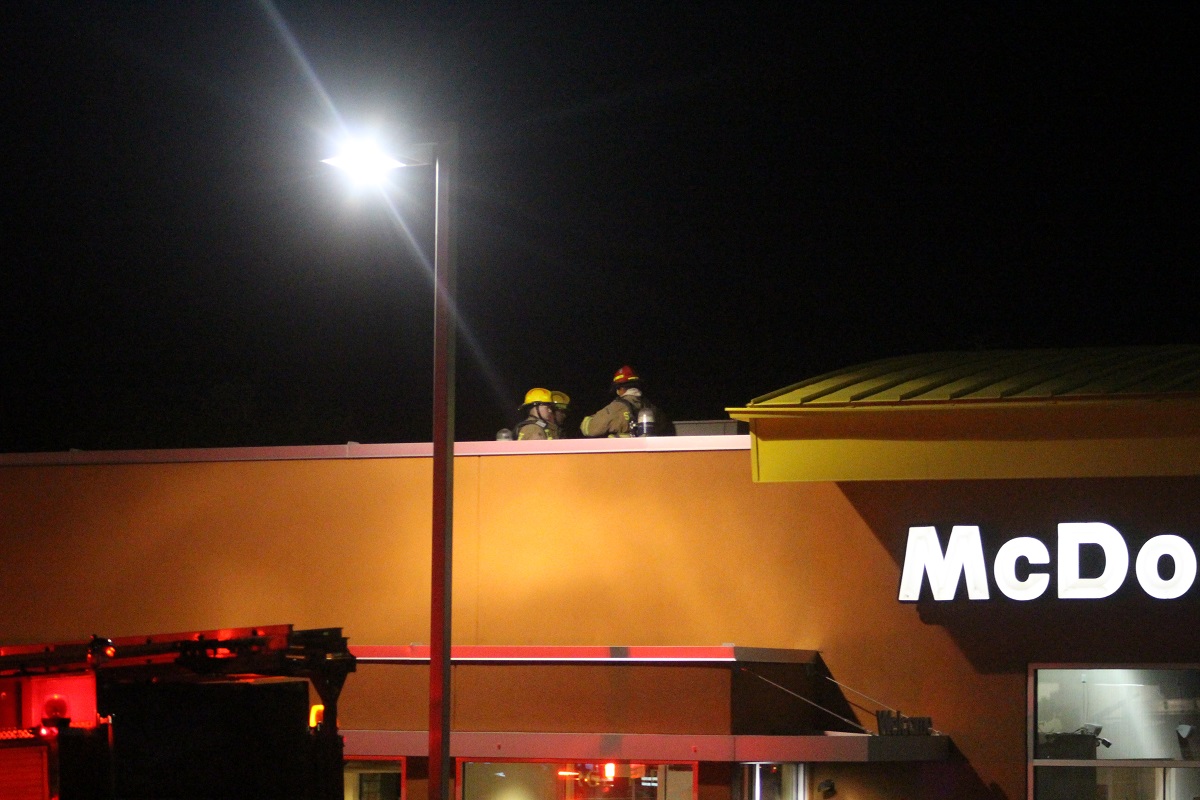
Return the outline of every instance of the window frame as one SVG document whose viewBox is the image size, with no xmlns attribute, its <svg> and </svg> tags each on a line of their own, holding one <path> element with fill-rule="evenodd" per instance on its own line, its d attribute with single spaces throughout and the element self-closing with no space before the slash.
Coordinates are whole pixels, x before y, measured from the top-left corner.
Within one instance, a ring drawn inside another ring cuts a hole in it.
<svg viewBox="0 0 1200 800">
<path fill-rule="evenodd" d="M 1142 663 L 1052 662 L 1028 663 L 1027 671 L 1026 742 L 1026 800 L 1037 800 L 1035 794 L 1035 772 L 1037 768 L 1061 768 L 1084 767 L 1100 769 L 1155 769 L 1163 771 L 1162 780 L 1167 781 L 1166 770 L 1179 769 L 1200 770 L 1200 759 L 1194 760 L 1149 758 L 1141 759 L 1088 759 L 1036 758 L 1038 700 L 1037 702 L 1038 672 L 1045 670 L 1129 670 L 1188 671 L 1200 674 L 1200 663 L 1188 662 Z"/>
<path fill-rule="evenodd" d="M 357 755 L 346 752 L 343 756 L 343 777 L 346 773 L 346 769 L 350 762 L 374 762 L 398 764 L 400 779 L 400 800 L 407 800 L 408 779 L 407 770 L 407 763 L 408 757 L 401 755 Z"/>
</svg>

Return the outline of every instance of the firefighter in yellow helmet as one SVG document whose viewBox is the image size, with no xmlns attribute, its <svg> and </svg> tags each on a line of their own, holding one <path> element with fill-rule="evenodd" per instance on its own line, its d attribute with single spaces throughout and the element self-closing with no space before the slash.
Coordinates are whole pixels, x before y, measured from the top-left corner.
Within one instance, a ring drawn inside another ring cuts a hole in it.
<svg viewBox="0 0 1200 800">
<path fill-rule="evenodd" d="M 555 422 L 559 433 L 559 438 L 566 438 L 566 431 L 565 424 L 569 411 L 570 398 L 565 392 L 559 391 L 551 391 Z"/>
<path fill-rule="evenodd" d="M 551 391 L 543 388 L 532 388 L 527 393 L 518 411 L 527 415 L 514 427 L 515 439 L 520 440 L 545 439 L 556 439 L 560 436 L 555 414 L 555 405 Z"/>
<path fill-rule="evenodd" d="M 669 424 L 658 409 L 643 396 L 640 378 L 630 366 L 622 366 L 613 376 L 611 387 L 614 397 L 606 406 L 595 413 L 584 418 L 581 424 L 581 431 L 585 437 L 623 437 L 654 435 L 663 435 L 669 432 Z"/>
</svg>

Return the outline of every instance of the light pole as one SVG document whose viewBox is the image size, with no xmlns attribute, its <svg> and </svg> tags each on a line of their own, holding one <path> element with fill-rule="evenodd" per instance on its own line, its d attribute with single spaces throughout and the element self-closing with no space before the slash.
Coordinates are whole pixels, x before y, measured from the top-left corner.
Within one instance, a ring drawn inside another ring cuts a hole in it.
<svg viewBox="0 0 1200 800">
<path fill-rule="evenodd" d="M 432 165 L 435 171 L 435 241 L 433 266 L 434 314 L 431 585 L 430 600 L 429 766 L 429 800 L 449 800 L 450 763 L 450 656 L 452 601 L 453 490 L 455 386 L 455 340 L 457 324 L 455 297 L 455 243 L 451 234 L 454 208 L 452 203 L 453 175 L 457 154 L 457 133 L 453 125 L 441 129 L 433 142 L 420 143 L 395 158 L 362 141 L 324 162 L 349 171 L 361 180 L 384 174 L 398 167 Z"/>
</svg>

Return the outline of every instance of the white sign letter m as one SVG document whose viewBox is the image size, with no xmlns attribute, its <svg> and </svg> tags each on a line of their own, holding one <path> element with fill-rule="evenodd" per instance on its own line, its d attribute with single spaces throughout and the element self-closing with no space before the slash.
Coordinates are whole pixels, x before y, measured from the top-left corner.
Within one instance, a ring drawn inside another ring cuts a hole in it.
<svg viewBox="0 0 1200 800">
<path fill-rule="evenodd" d="M 975 526 L 953 526 L 944 555 L 934 526 L 916 526 L 909 529 L 898 600 L 915 602 L 919 599 L 923 576 L 927 574 L 933 598 L 939 601 L 954 600 L 960 577 L 964 572 L 968 595 L 971 600 L 989 599 L 989 590 L 979 528 Z"/>
</svg>

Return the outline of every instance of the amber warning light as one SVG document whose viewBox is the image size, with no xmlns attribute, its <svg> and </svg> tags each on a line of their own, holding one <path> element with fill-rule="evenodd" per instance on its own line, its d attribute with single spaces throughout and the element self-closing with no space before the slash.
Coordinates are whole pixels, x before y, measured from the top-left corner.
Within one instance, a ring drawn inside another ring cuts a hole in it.
<svg viewBox="0 0 1200 800">
<path fill-rule="evenodd" d="M 89 664 L 95 664 L 102 663 L 115 657 L 116 653 L 116 649 L 111 640 L 93 634 L 88 646 L 87 660 Z"/>
</svg>

